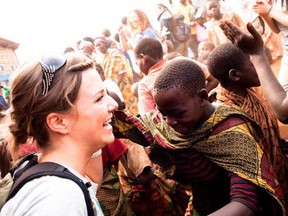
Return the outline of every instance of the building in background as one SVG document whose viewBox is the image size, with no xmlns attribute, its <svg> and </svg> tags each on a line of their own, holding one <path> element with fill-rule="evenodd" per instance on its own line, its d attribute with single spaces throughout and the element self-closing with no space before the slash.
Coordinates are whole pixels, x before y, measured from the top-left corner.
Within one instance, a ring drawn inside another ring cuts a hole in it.
<svg viewBox="0 0 288 216">
<path fill-rule="evenodd" d="M 4 82 L 7 83 L 11 74 L 12 73 L 16 70 L 19 65 L 19 61 L 15 52 L 15 50 L 17 50 L 19 46 L 19 44 L 14 42 L 0 37 L 0 82 Z"/>
</svg>

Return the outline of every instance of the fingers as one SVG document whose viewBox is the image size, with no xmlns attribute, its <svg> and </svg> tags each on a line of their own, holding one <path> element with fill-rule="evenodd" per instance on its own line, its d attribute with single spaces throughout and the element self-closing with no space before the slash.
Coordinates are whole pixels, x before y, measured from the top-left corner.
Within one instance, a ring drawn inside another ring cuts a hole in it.
<svg viewBox="0 0 288 216">
<path fill-rule="evenodd" d="M 261 41 L 262 39 L 261 35 L 260 35 L 251 23 L 249 23 L 251 22 L 247 23 L 247 29 L 249 32 L 253 37 L 255 39 L 258 41 Z"/>
<path fill-rule="evenodd" d="M 235 44 L 238 30 L 236 26 L 231 22 L 227 20 L 223 21 L 222 21 L 219 26 L 220 26 L 220 27 L 223 31 L 226 36 L 231 42 Z"/>
</svg>

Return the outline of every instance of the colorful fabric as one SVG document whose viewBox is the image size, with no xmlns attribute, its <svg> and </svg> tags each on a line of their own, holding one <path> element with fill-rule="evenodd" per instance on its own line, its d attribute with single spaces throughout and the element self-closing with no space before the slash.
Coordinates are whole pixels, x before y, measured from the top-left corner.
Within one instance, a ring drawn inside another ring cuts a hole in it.
<svg viewBox="0 0 288 216">
<path fill-rule="evenodd" d="M 113 143 L 109 144 L 102 148 L 102 157 L 103 167 L 104 167 L 108 164 L 113 164 L 117 163 L 122 155 L 126 153 L 128 149 L 125 143 L 120 139 L 118 139 L 116 138 Z"/>
<path fill-rule="evenodd" d="M 287 158 L 282 152 L 280 146 L 280 137 L 277 119 L 273 113 L 270 107 L 267 103 L 262 97 L 257 94 L 257 92 L 251 89 L 247 89 L 247 93 L 243 96 L 238 95 L 225 89 L 221 87 L 217 87 L 217 100 L 227 105 L 231 106 L 238 107 L 245 111 L 248 115 L 251 118 L 257 123 L 258 123 L 262 130 L 266 139 L 267 143 L 264 147 L 264 151 L 268 154 L 270 159 L 272 163 L 273 168 L 280 182 L 287 192 L 288 193 L 287 177 L 288 175 L 288 163 Z M 288 200 L 288 194 L 285 194 L 286 199 Z"/>
<path fill-rule="evenodd" d="M 127 139 L 123 139 L 124 144 L 125 143 L 127 150 L 126 154 L 123 155 L 120 159 L 117 169 L 117 173 L 122 176 L 125 176 L 132 179 L 136 179 L 143 172 L 146 167 L 152 167 L 152 163 L 149 158 L 147 153 L 146 152 L 144 147 L 133 142 Z"/>
<path fill-rule="evenodd" d="M 157 178 L 148 183 L 144 184 L 140 184 L 136 179 L 129 178 L 123 175 L 119 175 L 120 181 L 125 195 L 131 203 L 132 207 L 135 212 L 137 216 L 144 216 L 149 215 L 154 216 L 165 215 L 169 216 L 184 215 L 186 209 L 189 201 L 189 196 L 186 192 L 184 186 L 183 188 L 179 186 L 174 182 L 165 179 Z"/>
<path fill-rule="evenodd" d="M 109 165 L 104 168 L 103 180 L 100 188 L 97 194 L 97 198 L 99 202 L 103 212 L 105 216 L 117 216 L 121 215 L 134 216 L 135 214 L 132 209 L 127 199 L 124 195 L 119 179 L 117 173 L 115 169 L 112 165 Z"/>
<path fill-rule="evenodd" d="M 151 181 L 144 184 L 141 184 L 138 180 L 139 175 L 143 172 L 145 168 L 153 166 L 144 148 L 143 147 L 128 140 L 125 140 L 126 145 L 127 143 L 128 150 L 126 154 L 121 157 L 117 167 L 117 171 L 125 196 L 131 204 L 132 208 L 137 215 L 156 215 L 183 215 L 188 204 L 189 196 L 185 190 L 179 190 L 179 186 L 175 182 L 165 179 L 161 179 L 157 178 Z M 177 190 L 177 196 L 176 193 L 176 188 Z M 176 202 L 176 198 L 178 202 Z"/>
<path fill-rule="evenodd" d="M 257 194 L 258 189 L 256 185 L 251 183 L 251 182 L 240 177 L 233 173 L 231 175 L 231 201 L 234 201 L 242 203 L 251 209 L 256 215 L 259 210 L 260 205 L 258 193 Z"/>
<path fill-rule="evenodd" d="M 104 73 L 106 78 L 112 80 L 117 83 L 123 96 L 126 106 L 132 115 L 133 114 L 137 115 L 137 100 L 132 94 L 131 88 L 131 84 L 130 79 L 131 81 L 133 80 L 133 76 L 132 69 L 130 66 L 128 59 L 117 49 L 110 48 L 112 49 L 108 49 L 104 56 L 101 66 L 103 67 Z M 118 80 L 120 76 L 124 76 L 119 84 Z"/>
<path fill-rule="evenodd" d="M 239 176 L 236 183 L 232 177 L 232 173 L 225 170 L 214 163 L 204 155 L 193 150 L 189 149 L 184 149 L 180 150 L 170 150 L 170 153 L 173 154 L 176 170 L 171 178 L 178 182 L 190 184 L 193 190 L 193 207 L 202 215 L 208 215 L 228 204 L 232 200 L 240 202 L 248 207 L 254 212 L 258 212 L 260 205 L 251 205 L 251 200 L 253 202 L 254 196 L 258 202 L 259 200 L 258 193 L 253 194 L 253 189 L 256 188 L 256 192 L 258 191 L 259 187 L 247 180 L 245 180 L 240 177 Z M 244 121 L 238 118 L 230 117 L 229 122 L 233 122 L 233 125 L 242 124 Z M 224 125 L 222 123 L 219 127 L 223 129 Z M 244 184 L 240 184 L 242 180 L 247 182 Z M 228 121 L 224 121 L 225 124 Z"/>
<path fill-rule="evenodd" d="M 143 115 L 142 120 L 134 118 L 130 123 L 133 124 L 133 122 L 141 126 L 139 131 L 143 131 L 146 136 L 153 135 L 148 139 L 151 144 L 151 152 L 155 151 L 150 158 L 153 163 L 160 165 L 161 169 L 160 171 L 172 176 L 175 171 L 175 161 L 173 161 L 173 154 L 169 151 L 173 150 L 190 149 L 205 155 L 206 157 L 219 166 L 230 172 L 232 172 L 244 179 L 248 180 L 263 189 L 266 195 L 274 200 L 276 206 L 281 209 L 284 216 L 286 212 L 286 206 L 283 195 L 283 190 L 280 185 L 267 156 L 264 151 L 263 140 L 264 136 L 260 127 L 241 110 L 227 106 L 221 105 L 215 111 L 199 128 L 187 135 L 183 135 L 176 132 L 155 112 L 150 114 Z M 231 117 L 235 116 L 245 120 L 245 123 L 235 126 L 231 125 L 228 129 L 222 131 L 218 128 L 219 132 L 215 135 L 211 135 L 218 125 Z M 129 135 L 126 129 L 123 134 Z M 129 117 L 124 120 L 129 120 Z M 133 136 L 128 138 L 133 139 Z"/>
</svg>

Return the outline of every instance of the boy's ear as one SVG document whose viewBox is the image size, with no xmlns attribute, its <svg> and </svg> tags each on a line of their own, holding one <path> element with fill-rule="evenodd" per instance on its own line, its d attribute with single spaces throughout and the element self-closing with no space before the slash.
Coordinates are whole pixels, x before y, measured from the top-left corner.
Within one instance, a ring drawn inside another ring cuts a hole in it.
<svg viewBox="0 0 288 216">
<path fill-rule="evenodd" d="M 207 104 L 208 98 L 208 93 L 206 89 L 204 88 L 202 89 L 198 92 L 198 96 L 199 96 L 201 102 L 201 106 L 203 106 Z"/>
<path fill-rule="evenodd" d="M 239 73 L 237 70 L 233 69 L 229 70 L 228 76 L 229 74 L 229 79 L 235 82 L 238 82 L 240 80 Z"/>
<path fill-rule="evenodd" d="M 151 64 L 151 62 L 155 62 L 153 61 L 155 60 L 148 55 L 141 54 L 141 56 L 145 63 L 145 64 L 149 63 L 147 64 Z"/>
<path fill-rule="evenodd" d="M 46 123 L 48 127 L 49 128 L 54 132 L 62 134 L 68 134 L 69 131 L 67 125 L 68 127 L 67 122 L 64 116 L 64 115 L 56 113 L 50 113 L 46 118 Z"/>
</svg>

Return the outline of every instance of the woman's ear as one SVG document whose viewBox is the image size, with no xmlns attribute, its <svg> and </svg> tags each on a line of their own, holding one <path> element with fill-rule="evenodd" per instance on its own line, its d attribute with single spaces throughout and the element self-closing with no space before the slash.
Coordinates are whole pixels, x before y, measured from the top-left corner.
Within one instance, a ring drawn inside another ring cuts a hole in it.
<svg viewBox="0 0 288 216">
<path fill-rule="evenodd" d="M 232 81 L 236 82 L 240 81 L 239 71 L 235 69 L 230 69 L 228 75 L 229 75 L 229 79 Z"/>
<path fill-rule="evenodd" d="M 53 131 L 54 132 L 59 133 L 64 135 L 69 133 L 67 122 L 69 121 L 66 121 L 65 115 L 56 113 L 50 113 L 46 118 L 46 123 L 49 129 Z"/>
</svg>

